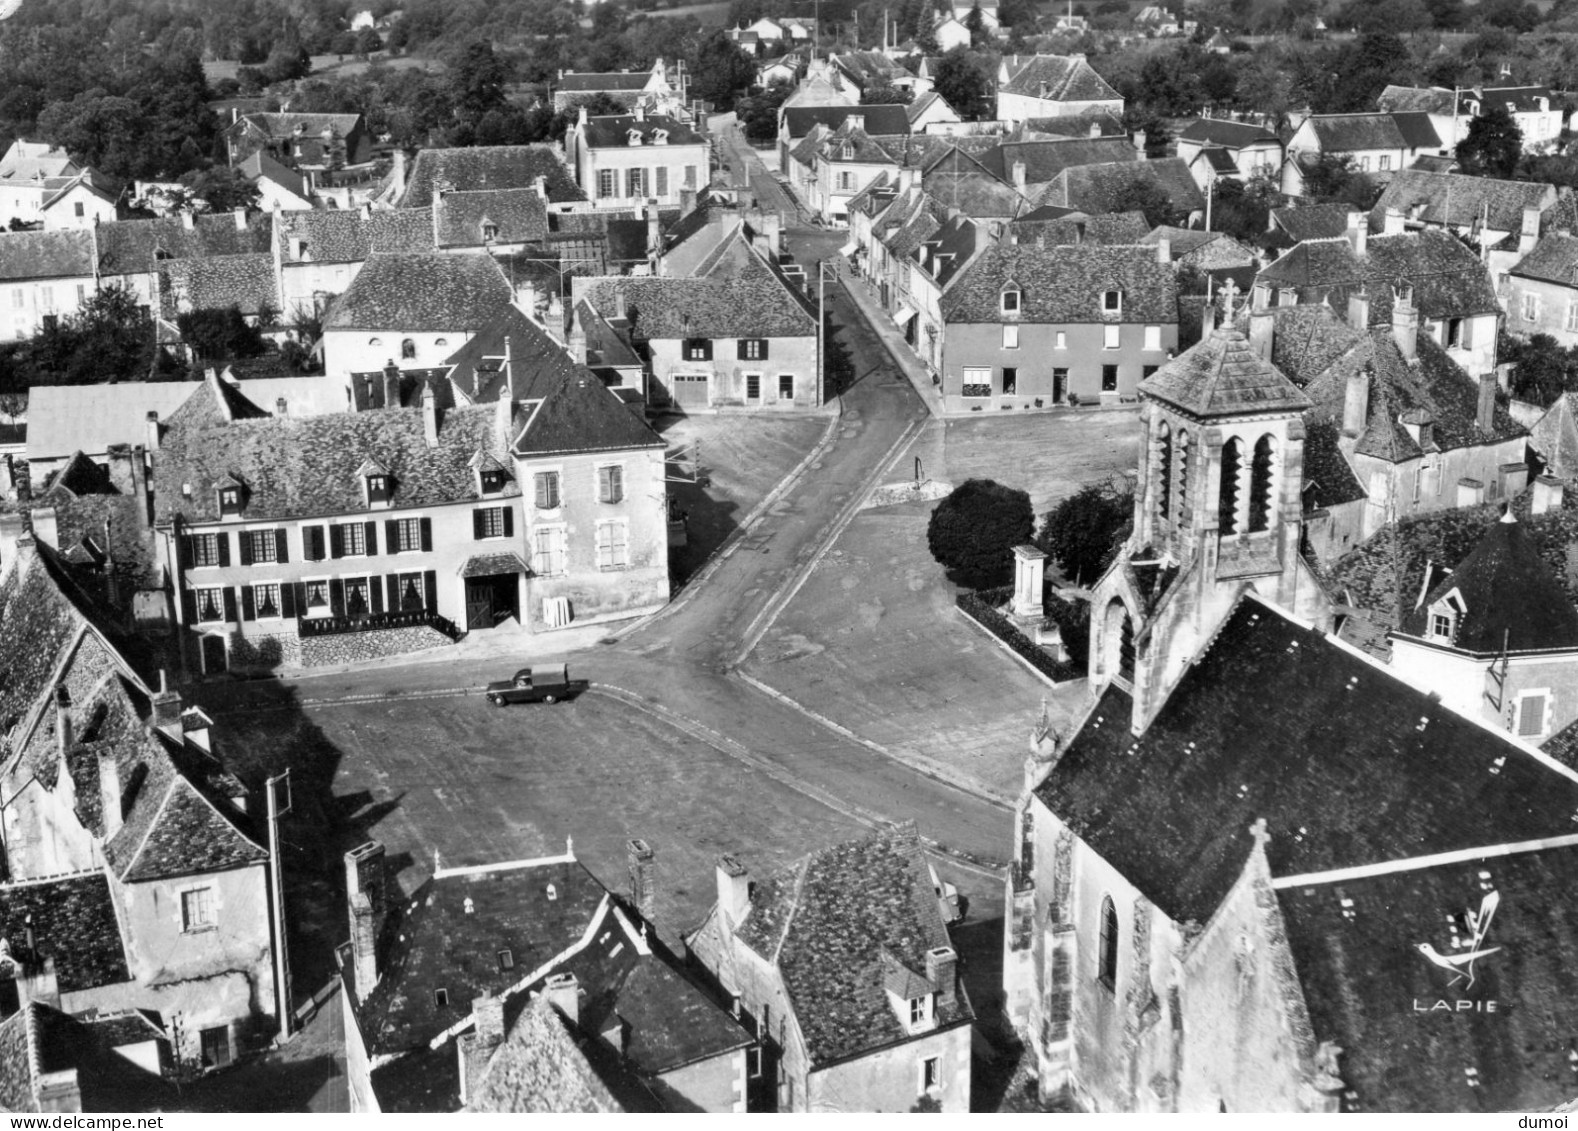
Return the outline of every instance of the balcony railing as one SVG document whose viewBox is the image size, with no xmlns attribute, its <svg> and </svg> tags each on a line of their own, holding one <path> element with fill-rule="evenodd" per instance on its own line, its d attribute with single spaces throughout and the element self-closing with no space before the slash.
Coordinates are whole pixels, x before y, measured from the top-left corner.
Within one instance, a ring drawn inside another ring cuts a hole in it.
<svg viewBox="0 0 1578 1131">
<path fill-rule="evenodd" d="M 299 635 L 304 638 L 391 629 L 421 627 L 432 627 L 454 640 L 458 640 L 462 634 L 455 624 L 441 615 L 423 610 L 413 610 L 354 616 L 340 616 L 304 618 L 299 621 Z"/>
</svg>

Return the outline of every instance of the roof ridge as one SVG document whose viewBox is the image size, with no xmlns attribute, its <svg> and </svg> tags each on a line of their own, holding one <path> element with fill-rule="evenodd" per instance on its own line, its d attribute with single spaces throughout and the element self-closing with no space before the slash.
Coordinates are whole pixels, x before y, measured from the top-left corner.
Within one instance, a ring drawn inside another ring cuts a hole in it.
<svg viewBox="0 0 1578 1131">
<path fill-rule="evenodd" d="M 171 780 L 166 783 L 165 793 L 153 815 L 143 831 L 142 837 L 136 849 L 130 856 L 116 878 L 123 881 L 132 871 L 137 861 L 145 850 L 154 830 L 159 824 L 167 807 L 174 788 L 174 779 L 182 776 L 177 771 L 171 775 Z"/>
<path fill-rule="evenodd" d="M 800 904 L 805 882 L 815 853 L 803 857 L 798 866 L 798 871 L 787 914 L 772 954 L 768 960 L 776 967 L 783 947 L 789 935 L 790 929 Z"/>
<path fill-rule="evenodd" d="M 1578 834 L 1562 834 L 1556 836 L 1478 846 L 1412 857 L 1405 857 L 1368 864 L 1272 878 L 1271 885 L 1276 890 L 1371 878 L 1427 869 L 1495 857 L 1515 856 L 1557 848 L 1578 847 Z"/>
</svg>

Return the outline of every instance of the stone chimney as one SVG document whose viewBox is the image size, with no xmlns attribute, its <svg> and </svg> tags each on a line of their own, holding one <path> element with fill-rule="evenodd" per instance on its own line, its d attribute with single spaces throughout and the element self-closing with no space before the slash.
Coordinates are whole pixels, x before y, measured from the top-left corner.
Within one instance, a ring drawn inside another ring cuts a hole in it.
<svg viewBox="0 0 1578 1131">
<path fill-rule="evenodd" d="M 693 187 L 685 187 L 680 190 L 680 208 L 682 217 L 695 211 L 697 204 L 698 190 Z"/>
<path fill-rule="evenodd" d="M 436 395 L 431 384 L 424 380 L 421 401 L 425 443 L 428 448 L 435 449 L 439 446 L 439 421 Z"/>
<path fill-rule="evenodd" d="M 247 229 L 247 214 L 245 208 L 235 210 L 233 214 L 234 218 L 235 227 L 238 232 L 245 232 Z"/>
<path fill-rule="evenodd" d="M 1518 255 L 1523 256 L 1529 254 L 1533 249 L 1539 238 L 1540 232 L 1541 211 L 1534 207 L 1523 208 L 1518 247 Z"/>
<path fill-rule="evenodd" d="M 898 175 L 898 188 L 901 193 L 906 193 L 910 191 L 916 186 L 919 175 L 919 170 L 912 166 L 907 166 L 900 169 Z M 1022 163 L 1015 163 L 1022 169 Z"/>
<path fill-rule="evenodd" d="M 9 570 L 18 553 L 18 541 L 25 534 L 24 519 L 21 514 L 0 514 L 0 575 Z"/>
<path fill-rule="evenodd" d="M 285 418 L 288 414 L 288 407 L 286 398 L 282 396 L 276 398 L 276 409 L 275 414 L 277 418 Z"/>
<path fill-rule="evenodd" d="M 1356 256 L 1364 257 L 1367 252 L 1368 224 L 1366 214 L 1355 209 L 1347 214 L 1346 235 Z"/>
<path fill-rule="evenodd" d="M 157 411 L 149 410 L 146 416 L 146 449 L 151 452 L 159 450 L 161 434 L 159 420 L 159 415 Z"/>
<path fill-rule="evenodd" d="M 1476 506 L 1483 504 L 1485 500 L 1485 487 L 1483 481 L 1465 476 L 1458 481 L 1457 490 L 1457 507 L 1462 508 Z"/>
<path fill-rule="evenodd" d="M 1012 182 L 1015 188 L 1023 192 L 1026 188 L 1026 164 L 1021 160 L 1016 160 L 1012 163 L 1011 170 Z"/>
<path fill-rule="evenodd" d="M 32 531 L 36 540 L 55 549 L 59 548 L 57 513 L 55 508 L 51 506 L 35 508 L 31 512 Z"/>
<path fill-rule="evenodd" d="M 1362 331 L 1368 329 L 1370 322 L 1370 300 L 1362 284 L 1359 290 L 1349 294 L 1347 320 L 1349 325 L 1354 329 Z"/>
<path fill-rule="evenodd" d="M 1391 319 L 1393 338 L 1402 357 L 1411 365 L 1416 363 L 1418 358 L 1418 342 L 1419 316 L 1417 308 L 1412 301 L 1412 288 L 1406 286 L 1394 292 Z"/>
<path fill-rule="evenodd" d="M 1383 227 L 1382 234 L 1388 236 L 1402 234 L 1405 230 L 1405 222 L 1403 214 L 1399 209 L 1389 207 L 1383 213 Z"/>
<path fill-rule="evenodd" d="M 1088 130 L 1088 137 L 1092 139 L 1099 139 L 1102 135 L 1102 130 L 1099 122 L 1092 122 Z"/>
<path fill-rule="evenodd" d="M 630 886 L 629 899 L 642 919 L 649 923 L 655 921 L 656 891 L 656 881 L 653 849 L 643 839 L 635 838 L 627 841 L 627 857 Z"/>
<path fill-rule="evenodd" d="M 719 913 L 730 928 L 737 926 L 745 919 L 751 909 L 749 871 L 731 855 L 725 854 L 717 858 L 716 877 Z"/>
<path fill-rule="evenodd" d="M 400 371 L 392 359 L 388 359 L 383 370 L 383 408 L 397 408 L 401 406 L 400 385 Z"/>
<path fill-rule="evenodd" d="M 663 250 L 662 232 L 658 205 L 656 201 L 649 201 L 646 207 L 646 249 L 649 266 L 653 274 L 657 274 L 659 261 Z"/>
<path fill-rule="evenodd" d="M 548 192 L 546 184 L 546 175 L 540 174 L 534 178 L 533 187 L 539 197 L 546 203 L 548 200 Z"/>
<path fill-rule="evenodd" d="M 190 231 L 194 229 L 195 225 L 195 216 L 191 210 L 187 209 L 180 212 L 183 229 Z"/>
<path fill-rule="evenodd" d="M 39 1111 L 45 1113 L 82 1113 L 82 1096 L 78 1068 L 70 1067 L 53 1071 L 41 1071 L 36 1080 Z"/>
<path fill-rule="evenodd" d="M 505 1035 L 505 1019 L 504 1000 L 502 995 L 489 995 L 485 994 L 473 999 L 473 1015 L 476 1036 L 480 1045 L 492 1047 L 502 1043 Z"/>
<path fill-rule="evenodd" d="M 1136 130 L 1133 134 L 1133 145 L 1140 158 L 1144 160 L 1146 156 L 1147 135 L 1145 130 Z"/>
<path fill-rule="evenodd" d="M 66 756 L 74 741 L 74 729 L 70 712 L 71 702 L 70 693 L 64 684 L 56 688 L 54 697 L 58 751 L 62 764 L 65 764 Z"/>
<path fill-rule="evenodd" d="M 1207 301 L 1202 309 L 1202 337 L 1210 335 L 1217 327 L 1220 311 L 1213 301 Z"/>
<path fill-rule="evenodd" d="M 358 1001 L 364 1000 L 378 982 L 380 974 L 378 966 L 377 943 L 385 902 L 384 846 L 378 842 L 368 842 L 348 852 L 343 857 L 349 908 L 353 989 Z"/>
<path fill-rule="evenodd" d="M 184 725 L 182 719 L 182 700 L 179 693 L 168 688 L 166 671 L 160 669 L 159 691 L 152 698 L 152 724 L 178 742 L 184 742 Z"/>
<path fill-rule="evenodd" d="M 950 946 L 930 948 L 926 954 L 926 978 L 936 995 L 938 1005 L 952 1004 L 956 996 L 956 974 L 957 954 Z"/>
<path fill-rule="evenodd" d="M 1156 248 L 1156 257 L 1159 264 L 1170 265 L 1172 261 L 1170 239 L 1166 237 L 1161 237 L 1157 239 Z"/>
<path fill-rule="evenodd" d="M 1367 367 L 1349 375 L 1345 391 L 1342 433 L 1344 437 L 1357 438 L 1363 433 L 1367 425 L 1371 382 L 1373 375 L 1371 369 Z"/>
<path fill-rule="evenodd" d="M 1274 340 L 1274 313 L 1269 309 L 1253 309 L 1249 316 L 1249 340 L 1254 353 L 1263 361 L 1270 362 Z"/>
<path fill-rule="evenodd" d="M 579 987 L 577 979 L 573 973 L 564 972 L 551 975 L 544 984 L 544 992 L 549 1002 L 566 1020 L 573 1027 L 579 1025 Z"/>
<path fill-rule="evenodd" d="M 122 785 L 120 779 L 118 763 L 112 750 L 100 750 L 97 755 L 100 799 L 102 814 L 103 839 L 108 840 L 119 831 L 124 818 Z"/>
<path fill-rule="evenodd" d="M 1480 375 L 1478 382 L 1478 397 L 1476 417 L 1476 429 L 1487 434 L 1494 432 L 1495 397 L 1497 389 L 1494 372 Z"/>
<path fill-rule="evenodd" d="M 1531 498 L 1531 514 L 1538 515 L 1551 511 L 1558 511 L 1562 508 L 1564 495 L 1564 485 L 1561 479 L 1550 476 L 1539 476 L 1534 481 Z"/>
</svg>

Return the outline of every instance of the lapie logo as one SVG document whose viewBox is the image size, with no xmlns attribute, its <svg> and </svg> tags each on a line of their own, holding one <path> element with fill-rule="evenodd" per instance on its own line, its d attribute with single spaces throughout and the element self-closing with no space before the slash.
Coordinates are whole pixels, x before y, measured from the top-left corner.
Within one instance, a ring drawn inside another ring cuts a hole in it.
<svg viewBox="0 0 1578 1131">
<path fill-rule="evenodd" d="M 1471 909 L 1465 911 L 1462 919 L 1467 931 L 1460 935 L 1454 925 L 1450 950 L 1442 954 L 1431 942 L 1416 943 L 1416 949 L 1427 961 L 1451 975 L 1447 987 L 1461 986 L 1463 992 L 1473 987 L 1477 978 L 1476 966 L 1479 961 L 1501 951 L 1502 947 L 1485 945 L 1493 919 L 1500 902 L 1500 892 L 1491 891 L 1483 897 L 1477 912 Z M 1414 999 L 1414 1012 L 1467 1012 L 1492 1013 L 1497 1011 L 1497 1003 L 1493 1001 L 1459 1000 L 1424 1003 Z"/>
</svg>

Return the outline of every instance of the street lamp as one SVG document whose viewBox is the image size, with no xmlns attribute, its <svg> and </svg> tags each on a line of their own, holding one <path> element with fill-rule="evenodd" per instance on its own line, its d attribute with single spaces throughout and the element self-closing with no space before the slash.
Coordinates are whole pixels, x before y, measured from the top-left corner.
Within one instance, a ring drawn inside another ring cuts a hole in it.
<svg viewBox="0 0 1578 1131">
<path fill-rule="evenodd" d="M 837 260 L 825 259 L 818 262 L 818 312 L 816 374 L 816 396 L 818 407 L 825 403 L 825 286 L 829 268 L 833 269 L 835 280 L 838 272 Z"/>
</svg>

